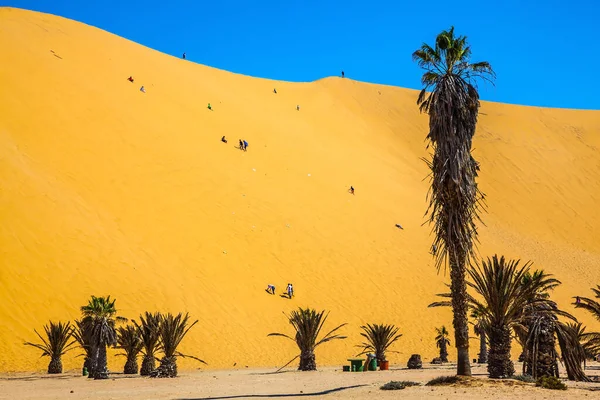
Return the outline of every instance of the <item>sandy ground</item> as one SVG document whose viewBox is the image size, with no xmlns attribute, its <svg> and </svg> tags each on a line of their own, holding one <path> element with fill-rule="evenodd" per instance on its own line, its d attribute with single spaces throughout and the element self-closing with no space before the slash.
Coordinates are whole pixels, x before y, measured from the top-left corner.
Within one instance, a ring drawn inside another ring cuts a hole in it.
<svg viewBox="0 0 600 400">
<path fill-rule="evenodd" d="M 136 319 L 143 311 L 188 312 L 199 321 L 182 343 L 181 351 L 205 359 L 213 369 L 274 367 L 296 355 L 293 342 L 266 336 L 271 332 L 291 333 L 283 313 L 302 305 L 331 311 L 325 328 L 348 322 L 342 331 L 349 339 L 330 343 L 317 350 L 319 365 L 334 366 L 356 353 L 364 323 L 395 323 L 403 335 L 389 361 L 404 366 L 411 353 L 420 353 L 427 362 L 436 356 L 434 327 L 452 327 L 450 310 L 426 308 L 445 287 L 449 277 L 436 271 L 429 250 L 431 244 L 430 227 L 423 225 L 428 190 L 425 140 L 428 117 L 417 112 L 417 91 L 332 77 L 309 83 L 280 82 L 238 75 L 166 55 L 88 25 L 50 15 L 0 7 L 0 371 L 41 371 L 48 365 L 35 349 L 23 347 L 48 320 L 74 320 L 91 294 L 114 296 L 120 316 Z M 483 103 L 474 145 L 476 158 L 481 164 L 479 186 L 486 194 L 488 212 L 480 229 L 480 252 L 485 256 L 497 253 L 534 262 L 564 282 L 553 294 L 560 306 L 588 324 L 588 331 L 600 331 L 600 323 L 570 306 L 573 296 L 591 295 L 589 288 L 600 283 L 600 111 L 561 110 Z M 76 369 L 81 362 L 75 350 L 64 357 L 65 368 Z M 279 296 L 291 281 L 297 296 L 291 301 Z M 124 360 L 109 355 L 109 367 L 121 371 Z M 247 153 L 236 148 L 238 138 L 250 142 Z M 193 370 L 199 366 L 193 361 L 181 360 L 182 369 Z M 265 293 L 267 283 L 278 287 L 275 297 Z M 477 341 L 472 341 L 472 358 L 476 357 Z M 347 192 L 351 184 L 357 189 L 354 196 Z"/>
<path fill-rule="evenodd" d="M 314 372 L 285 371 L 281 373 L 274 373 L 270 370 L 247 370 L 196 372 L 186 373 L 175 379 L 169 380 L 144 379 L 139 377 L 129 378 L 119 374 L 107 381 L 95 381 L 70 374 L 58 377 L 24 374 L 16 374 L 0 377 L 0 399 L 130 399 L 178 399 L 182 400 L 256 398 L 324 398 L 339 399 L 380 398 L 406 398 L 411 399 L 434 398 L 459 399 L 547 399 L 554 398 L 587 399 L 597 398 L 600 392 L 600 383 L 579 383 L 567 382 L 569 389 L 565 392 L 550 391 L 512 380 L 498 381 L 486 379 L 485 366 L 476 366 L 473 371 L 475 379 L 465 384 L 459 384 L 446 387 L 431 387 L 421 386 L 407 388 L 401 391 L 381 391 L 378 387 L 391 380 L 409 380 L 424 384 L 432 378 L 453 374 L 454 366 L 433 367 L 420 370 L 397 370 L 357 373 L 346 373 L 329 368 Z M 588 375 L 600 378 L 600 364 L 594 363 L 589 366 Z"/>
</svg>

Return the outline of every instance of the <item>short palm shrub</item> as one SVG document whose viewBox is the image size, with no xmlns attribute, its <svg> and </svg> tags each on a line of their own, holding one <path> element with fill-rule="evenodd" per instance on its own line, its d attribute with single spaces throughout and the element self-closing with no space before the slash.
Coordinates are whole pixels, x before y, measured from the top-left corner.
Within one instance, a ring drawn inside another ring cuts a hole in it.
<svg viewBox="0 0 600 400">
<path fill-rule="evenodd" d="M 49 321 L 49 324 L 44 326 L 45 338 L 35 330 L 34 331 L 40 339 L 41 343 L 24 342 L 25 345 L 34 347 L 42 351 L 42 357 L 46 356 L 50 358 L 50 361 L 47 370 L 48 374 L 59 374 L 63 372 L 62 362 L 61 358 L 67 351 L 71 350 L 76 343 L 76 341 L 72 339 L 72 330 L 70 322 L 64 323 L 60 322 L 56 323 Z"/>
<path fill-rule="evenodd" d="M 92 339 L 93 327 L 90 323 L 85 323 L 81 320 L 75 320 L 75 326 L 73 327 L 72 334 L 79 346 L 83 350 L 83 354 L 79 355 L 84 357 L 83 369 L 87 369 L 88 373 L 91 373 L 92 367 L 92 360 L 93 356 L 92 351 Z"/>
<path fill-rule="evenodd" d="M 134 320 L 133 323 L 138 331 L 140 337 L 142 341 L 142 346 L 141 353 L 143 354 L 143 358 L 140 371 L 140 376 L 149 376 L 151 372 L 156 369 L 156 354 L 158 351 L 160 344 L 160 330 L 162 319 L 162 315 L 159 313 L 155 313 L 145 312 L 145 314 L 140 316 L 140 323 Z"/>
<path fill-rule="evenodd" d="M 389 347 L 403 335 L 398 333 L 399 329 L 393 325 L 375 324 L 368 324 L 365 326 L 361 326 L 362 331 L 360 335 L 366 339 L 366 341 L 356 347 L 362 347 L 362 352 L 357 355 L 359 356 L 368 353 L 374 353 L 378 361 L 379 362 L 386 361 L 386 352 L 397 352 L 389 350 Z"/>
<path fill-rule="evenodd" d="M 137 357 L 141 350 L 143 345 L 141 338 L 138 331 L 134 325 L 127 325 L 127 326 L 117 328 L 117 348 L 123 350 L 124 353 L 117 354 L 127 358 L 124 368 L 124 374 L 138 374 L 138 366 Z"/>
<path fill-rule="evenodd" d="M 175 316 L 169 313 L 162 317 L 159 332 L 160 339 L 159 350 L 164 354 L 160 361 L 160 366 L 149 375 L 152 377 L 176 377 L 178 373 L 177 366 L 177 357 L 194 359 L 202 363 L 206 364 L 206 362 L 194 356 L 181 353 L 178 349 L 181 342 L 185 337 L 191 328 L 195 326 L 199 321 L 190 322 L 189 313 L 184 314 L 180 313 Z"/>
<path fill-rule="evenodd" d="M 346 339 L 346 337 L 335 333 L 346 324 L 342 324 L 338 326 L 325 335 L 319 341 L 318 337 L 327 319 L 328 315 L 323 311 L 317 312 L 316 310 L 308 308 L 304 309 L 300 308 L 293 311 L 287 316 L 289 323 L 293 326 L 295 333 L 293 337 L 280 333 L 271 333 L 267 336 L 278 336 L 286 338 L 296 343 L 300 351 L 299 355 L 295 357 L 282 367 L 283 368 L 288 365 L 296 359 L 300 357 L 299 370 L 303 371 L 316 370 L 316 366 L 315 349 L 322 344 L 333 340 Z"/>
</svg>

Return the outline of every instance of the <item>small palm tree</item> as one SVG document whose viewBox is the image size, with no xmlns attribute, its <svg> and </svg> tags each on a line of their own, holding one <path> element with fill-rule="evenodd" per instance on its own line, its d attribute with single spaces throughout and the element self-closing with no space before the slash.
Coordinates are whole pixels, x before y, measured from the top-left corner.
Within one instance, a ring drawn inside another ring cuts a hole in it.
<svg viewBox="0 0 600 400">
<path fill-rule="evenodd" d="M 417 101 L 421 112 L 429 114 L 429 129 L 427 137 L 433 149 L 433 160 L 426 162 L 431 171 L 431 188 L 428 196 L 429 206 L 427 213 L 435 235 L 432 249 L 438 269 L 447 262 L 450 268 L 452 309 L 457 353 L 457 374 L 470 376 L 468 313 L 466 278 L 467 265 L 474 254 L 477 232 L 476 224 L 481 210 L 480 204 L 483 198 L 476 181 L 480 164 L 472 157 L 472 140 L 475 133 L 480 103 L 475 81 L 480 78 L 489 81 L 496 76 L 488 62 L 470 63 L 471 49 L 465 36 L 456 36 L 452 27 L 437 36 L 434 47 L 424 43 L 412 56 L 424 72 L 421 79 L 423 87 Z"/>
<path fill-rule="evenodd" d="M 146 312 L 144 316 L 140 316 L 140 321 L 139 325 L 135 320 L 133 322 L 137 329 L 143 344 L 141 352 L 144 356 L 142 362 L 140 373 L 143 376 L 149 376 L 151 372 L 155 369 L 156 351 L 157 353 L 160 343 L 160 330 L 162 319 L 162 315 L 159 313 L 152 313 Z"/>
<path fill-rule="evenodd" d="M 519 268 L 519 260 L 509 260 L 495 255 L 490 259 L 484 260 L 481 266 L 473 267 L 468 270 L 470 280 L 467 285 L 478 294 L 479 299 L 469 295 L 469 302 L 471 306 L 485 321 L 490 348 L 488 355 L 488 371 L 491 378 L 500 378 L 514 375 L 514 365 L 510 359 L 511 342 L 512 336 L 511 332 L 514 327 L 522 323 L 527 308 L 542 307 L 550 307 L 552 303 L 545 294 L 561 282 L 538 270 L 533 275 L 529 275 L 530 261 Z"/>
<path fill-rule="evenodd" d="M 81 307 L 82 317 L 83 315 L 82 323 L 88 325 L 91 330 L 92 339 L 91 343 L 92 351 L 92 368 L 93 374 L 89 375 L 95 379 L 108 379 L 109 372 L 107 366 L 107 346 L 112 346 L 116 344 L 116 329 L 115 331 L 116 320 L 123 320 L 123 318 L 116 317 L 115 299 L 111 300 L 110 296 L 106 297 L 100 297 L 92 296 L 87 305 Z"/>
<path fill-rule="evenodd" d="M 379 363 L 386 360 L 386 352 L 398 352 L 389 350 L 389 347 L 403 335 L 398 333 L 399 329 L 393 325 L 375 324 L 368 324 L 365 326 L 361 326 L 362 331 L 361 334 L 367 341 L 357 346 L 363 349 L 358 355 L 362 355 L 368 353 L 374 353 Z"/>
<path fill-rule="evenodd" d="M 281 333 L 271 333 L 267 336 L 279 336 L 295 341 L 301 353 L 295 357 L 282 367 L 283 368 L 288 365 L 296 359 L 300 357 L 299 370 L 303 371 L 316 370 L 316 366 L 315 349 L 322 344 L 333 340 L 346 339 L 347 337 L 334 333 L 347 324 L 344 324 L 338 326 L 325 335 L 322 339 L 318 340 L 319 334 L 327 319 L 328 315 L 323 311 L 317 312 L 316 310 L 308 308 L 304 309 L 300 308 L 291 312 L 289 316 L 286 316 L 296 332 L 294 337 L 289 336 Z"/>
<path fill-rule="evenodd" d="M 194 359 L 205 364 L 207 363 L 194 356 L 183 354 L 177 350 L 181 342 L 192 327 L 199 321 L 197 320 L 190 324 L 188 312 L 185 316 L 180 313 L 175 316 L 169 313 L 161 317 L 162 321 L 160 325 L 160 343 L 159 348 L 163 353 L 163 357 L 160 361 L 160 365 L 157 370 L 153 371 L 150 376 L 155 377 L 176 377 L 178 373 L 176 359 L 178 357 Z"/>
<path fill-rule="evenodd" d="M 71 350 L 76 342 L 75 340 L 70 341 L 72 334 L 70 322 L 64 323 L 60 322 L 56 323 L 49 321 L 49 324 L 44 326 L 45 338 L 35 330 L 34 331 L 40 339 L 42 343 L 41 344 L 37 343 L 25 342 L 25 345 L 34 347 L 42 351 L 42 357 L 47 356 L 51 358 L 48 366 L 47 374 L 59 374 L 63 372 L 62 362 L 61 358 L 67 351 Z"/>
<path fill-rule="evenodd" d="M 586 297 L 575 297 L 576 301 L 572 304 L 577 308 L 581 308 L 591 313 L 594 318 L 600 321 L 600 284 L 596 288 L 591 289 L 595 295 L 596 300 Z M 582 338 L 585 342 L 584 347 L 588 353 L 596 355 L 600 353 L 600 332 L 589 332 L 587 333 L 582 333 Z"/>
<path fill-rule="evenodd" d="M 474 329 L 474 333 L 479 337 L 480 345 L 480 349 L 478 355 L 477 362 L 481 364 L 482 363 L 487 363 L 487 337 L 485 324 L 485 320 L 478 315 L 474 310 L 471 314 L 471 316 L 475 321 L 473 324 Z"/>
<path fill-rule="evenodd" d="M 450 345 L 449 333 L 444 325 L 440 328 L 436 328 L 436 332 L 437 336 L 435 338 L 436 342 L 436 346 L 440 349 L 440 358 L 442 362 L 448 362 L 448 355 L 447 346 Z"/>
<path fill-rule="evenodd" d="M 92 360 L 93 356 L 92 351 L 92 337 L 93 327 L 90 323 L 85 323 L 81 320 L 75 320 L 75 325 L 73 328 L 72 333 L 79 346 L 83 349 L 84 353 L 79 356 L 84 356 L 84 361 L 83 368 L 87 369 L 87 370 L 90 375 L 93 373 L 92 368 Z"/>
<path fill-rule="evenodd" d="M 124 374 L 138 374 L 138 368 L 137 357 L 141 350 L 143 345 L 139 332 L 134 325 L 128 325 L 124 327 L 119 327 L 117 330 L 117 348 L 122 349 L 125 353 L 118 354 L 128 357 L 124 366 Z"/>
</svg>

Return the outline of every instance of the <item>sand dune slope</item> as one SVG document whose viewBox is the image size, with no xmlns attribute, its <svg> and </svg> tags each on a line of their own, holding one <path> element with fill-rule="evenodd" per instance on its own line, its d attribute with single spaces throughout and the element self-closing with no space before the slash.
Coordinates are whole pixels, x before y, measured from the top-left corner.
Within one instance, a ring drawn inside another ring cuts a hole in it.
<svg viewBox="0 0 600 400">
<path fill-rule="evenodd" d="M 0 7 L 0 288 L 0 371 L 42 369 L 48 361 L 21 344 L 49 319 L 73 319 L 90 294 L 115 296 L 122 316 L 137 317 L 142 310 L 187 311 L 200 320 L 181 349 L 202 357 L 213 367 L 274 366 L 294 356 L 294 344 L 266 336 L 269 332 L 290 330 L 282 314 L 300 305 L 330 310 L 329 324 L 348 322 L 348 340 L 324 346 L 317 355 L 320 364 L 338 364 L 355 353 L 360 325 L 367 322 L 396 323 L 404 334 L 391 363 L 404 362 L 411 353 L 421 352 L 427 359 L 435 355 L 434 326 L 451 325 L 450 312 L 425 308 L 444 287 L 447 277 L 437 274 L 428 251 L 431 240 L 428 227 L 423 225 L 427 190 L 424 141 L 428 119 L 417 112 L 415 91 L 334 78 L 308 83 L 277 82 L 238 75 L 174 58 L 86 25 L 55 16 Z M 600 112 L 548 109 L 484 103 L 475 145 L 477 158 L 482 164 L 480 184 L 490 207 L 480 234 L 482 255 L 496 252 L 532 261 L 564 281 L 554 297 L 567 309 L 570 296 L 588 293 L 588 288 L 600 281 Z M 293 282 L 298 296 L 293 301 L 265 294 L 266 283 L 274 283 L 280 293 L 288 282 Z M 67 369 L 81 366 L 74 353 L 64 361 Z M 247 153 L 235 148 L 240 137 L 250 142 Z M 111 369 L 120 369 L 124 360 L 110 357 Z M 181 361 L 184 368 L 197 367 L 193 362 Z M 351 184 L 357 189 L 354 197 L 346 191 Z M 219 141 L 226 134 L 229 144 Z"/>
</svg>

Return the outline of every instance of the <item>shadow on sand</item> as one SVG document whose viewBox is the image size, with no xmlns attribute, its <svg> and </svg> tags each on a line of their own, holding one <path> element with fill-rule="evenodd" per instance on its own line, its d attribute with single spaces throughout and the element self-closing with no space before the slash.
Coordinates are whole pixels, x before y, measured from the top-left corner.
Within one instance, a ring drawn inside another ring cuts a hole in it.
<svg viewBox="0 0 600 400">
<path fill-rule="evenodd" d="M 228 399 L 249 398 L 276 398 L 297 397 L 320 396 L 349 389 L 367 386 L 363 384 L 361 385 L 357 385 L 342 387 L 326 390 L 320 392 L 306 393 L 273 394 L 249 394 L 228 396 L 216 397 L 183 398 L 177 399 L 178 400 L 224 400 Z"/>
</svg>

